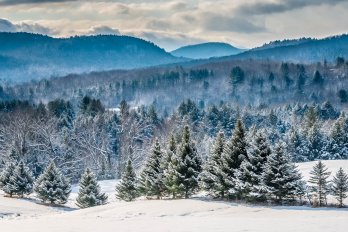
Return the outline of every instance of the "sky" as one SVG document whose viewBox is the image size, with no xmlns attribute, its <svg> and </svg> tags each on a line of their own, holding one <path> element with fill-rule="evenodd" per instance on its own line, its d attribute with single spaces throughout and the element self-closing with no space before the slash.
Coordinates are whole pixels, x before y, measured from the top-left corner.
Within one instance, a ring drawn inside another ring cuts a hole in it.
<svg viewBox="0 0 348 232">
<path fill-rule="evenodd" d="M 136 36 L 151 41 L 169 51 L 181 46 L 204 42 L 226 42 L 241 48 L 252 48 L 274 40 L 289 39 L 308 37 L 322 38 L 333 35 L 348 33 L 348 0 L 208 0 L 0 0 L 0 31 L 15 32 L 21 31 L 45 34 L 55 37 L 64 37 L 76 35 L 117 34 Z"/>
</svg>

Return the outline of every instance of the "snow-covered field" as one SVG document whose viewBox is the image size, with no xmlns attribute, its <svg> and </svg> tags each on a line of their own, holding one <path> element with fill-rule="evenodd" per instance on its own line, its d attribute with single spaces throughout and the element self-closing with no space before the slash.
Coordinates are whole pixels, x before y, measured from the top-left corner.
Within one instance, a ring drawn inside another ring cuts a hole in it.
<svg viewBox="0 0 348 232">
<path fill-rule="evenodd" d="M 109 195 L 109 204 L 97 207 L 85 209 L 77 209 L 74 203 L 78 190 L 77 186 L 73 186 L 73 192 L 66 207 L 49 207 L 41 204 L 37 201 L 26 199 L 12 199 L 3 197 L 0 192 L 0 231 L 11 232 L 15 231 L 38 232 L 44 231 L 49 232 L 93 232 L 99 231 L 106 232 L 112 231 L 129 232 L 164 232 L 168 231 L 207 232 L 233 231 L 286 232 L 302 231 L 306 232 L 315 231 L 336 232 L 347 231 L 348 209 L 297 207 L 268 207 L 244 205 L 226 202 L 209 201 L 202 198 L 198 198 L 187 200 L 140 200 L 133 202 L 120 202 L 115 200 L 114 190 L 117 180 L 99 182 L 103 191 Z M 341 165 L 348 172 L 348 161 L 326 161 L 325 163 L 334 174 Z M 299 164 L 300 169 L 306 179 L 314 163 Z"/>
</svg>

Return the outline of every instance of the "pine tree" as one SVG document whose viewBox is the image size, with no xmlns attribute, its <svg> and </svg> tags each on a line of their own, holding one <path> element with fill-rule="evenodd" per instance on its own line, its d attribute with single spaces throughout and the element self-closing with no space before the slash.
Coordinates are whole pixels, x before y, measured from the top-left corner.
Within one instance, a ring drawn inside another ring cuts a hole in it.
<svg viewBox="0 0 348 232">
<path fill-rule="evenodd" d="M 9 184 L 12 176 L 13 178 L 16 167 L 15 164 L 11 161 L 10 161 L 8 162 L 7 162 L 5 167 L 0 176 L 0 189 L 1 189 L 7 194 L 11 197 L 12 197 L 14 192 L 10 185 Z"/>
<path fill-rule="evenodd" d="M 79 184 L 80 186 L 77 199 L 76 198 L 77 203 L 76 203 L 80 208 L 84 208 L 96 206 L 105 204 L 107 202 L 107 198 L 109 198 L 103 193 L 101 193 L 101 190 L 96 178 L 92 171 L 88 168 L 87 168 L 82 176 Z"/>
<path fill-rule="evenodd" d="M 128 160 L 128 162 L 125 168 L 125 170 L 122 176 L 121 182 L 116 186 L 116 195 L 117 199 L 123 200 L 126 201 L 132 201 L 136 198 L 138 197 L 138 190 L 136 186 L 136 175 L 133 168 L 131 160 Z"/>
<path fill-rule="evenodd" d="M 155 196 L 157 197 L 157 199 L 161 198 L 164 191 L 163 176 L 163 171 L 161 165 L 161 161 L 163 154 L 158 139 L 156 139 L 152 149 L 151 153 L 148 158 L 143 171 L 140 178 L 140 183 L 139 192 L 144 195 L 148 197 Z"/>
<path fill-rule="evenodd" d="M 71 191 L 71 187 L 68 181 L 58 169 L 53 161 L 46 167 L 46 168 L 42 174 L 40 175 L 35 184 L 34 190 L 37 194 L 37 197 L 41 199 L 44 202 L 48 202 L 51 204 L 65 204 L 67 201 Z"/>
<path fill-rule="evenodd" d="M 18 196 L 22 197 L 26 194 L 27 195 L 31 193 L 32 193 L 33 189 L 34 180 L 32 174 L 29 169 L 30 168 L 26 167 L 23 161 L 20 161 L 15 170 L 12 177 L 10 177 L 10 180 L 8 184 L 10 190 L 11 189 L 12 190 L 12 194 L 18 195 Z"/>
<path fill-rule="evenodd" d="M 166 152 L 164 152 L 163 158 L 161 160 L 161 167 L 164 173 L 165 172 L 166 172 L 170 163 L 172 159 L 172 157 L 176 152 L 177 146 L 176 148 L 176 143 L 174 135 L 172 134 L 170 137 L 169 144 L 168 142 L 168 147 Z"/>
<path fill-rule="evenodd" d="M 183 197 L 187 198 L 191 195 L 197 190 L 198 186 L 198 178 L 201 171 L 201 161 L 197 154 L 196 148 L 190 137 L 190 131 L 188 126 L 185 126 L 183 132 L 182 141 L 176 154 L 172 156 L 171 162 L 168 167 L 165 178 L 165 185 L 168 192 L 172 194 L 173 198 L 179 197 Z"/>
<path fill-rule="evenodd" d="M 294 198 L 300 187 L 300 184 L 302 184 L 301 178 L 302 178 L 296 166 L 291 161 L 290 157 L 284 153 L 284 145 L 281 143 L 277 144 L 273 153 L 269 156 L 265 165 L 263 174 L 262 175 L 262 183 L 264 188 L 267 193 L 271 198 L 275 198 L 275 201 L 280 202 L 287 198 Z"/>
<path fill-rule="evenodd" d="M 322 206 L 327 203 L 326 202 L 326 197 L 329 191 L 328 184 L 328 179 L 331 173 L 332 172 L 328 172 L 328 168 L 320 161 L 312 168 L 314 169 L 310 172 L 311 176 L 309 180 L 309 183 L 313 184 L 313 186 L 311 186 L 311 191 L 315 194 L 318 201 L 318 206 Z"/>
<path fill-rule="evenodd" d="M 247 145 L 244 126 L 241 120 L 238 120 L 235 129 L 231 138 L 226 144 L 223 151 L 222 156 L 222 162 L 223 166 L 222 170 L 224 174 L 225 178 L 225 182 L 222 187 L 223 191 L 229 191 L 230 194 L 236 196 L 236 192 L 234 180 L 236 170 L 238 170 L 243 160 L 247 158 Z"/>
<path fill-rule="evenodd" d="M 271 150 L 265 138 L 260 131 L 256 136 L 252 144 L 252 146 L 248 155 L 248 159 L 244 159 L 240 167 L 235 174 L 235 180 L 236 188 L 242 198 L 248 200 L 260 200 L 263 196 L 262 175 L 266 163 L 268 158 L 271 154 Z"/>
<path fill-rule="evenodd" d="M 342 168 L 340 168 L 338 172 L 336 174 L 333 179 L 333 183 L 332 190 L 333 194 L 336 198 L 339 203 L 339 207 L 343 207 L 343 201 L 346 197 L 347 199 L 348 185 L 348 175 L 344 172 Z"/>
<path fill-rule="evenodd" d="M 209 158 L 203 167 L 203 171 L 200 178 L 202 185 L 201 183 L 203 189 L 209 192 L 212 196 L 221 198 L 222 199 L 225 197 L 226 193 L 225 189 L 223 187 L 225 184 L 225 178 L 224 174 L 222 170 L 223 166 L 222 165 L 222 160 L 221 158 L 225 144 L 224 133 L 220 131 L 218 134 Z"/>
</svg>

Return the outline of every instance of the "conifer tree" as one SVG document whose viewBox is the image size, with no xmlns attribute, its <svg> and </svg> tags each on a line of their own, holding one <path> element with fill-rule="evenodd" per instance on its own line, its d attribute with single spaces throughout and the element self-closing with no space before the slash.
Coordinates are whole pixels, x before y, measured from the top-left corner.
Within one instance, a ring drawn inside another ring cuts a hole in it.
<svg viewBox="0 0 348 232">
<path fill-rule="evenodd" d="M 190 137 L 190 131 L 188 126 L 185 126 L 184 129 L 181 143 L 178 149 L 176 154 L 172 156 L 171 162 L 168 167 L 165 178 L 165 185 L 167 190 L 174 198 L 179 197 L 183 197 L 187 198 L 197 190 L 198 186 L 198 178 L 201 171 L 201 161 L 197 154 L 196 148 Z"/>
<path fill-rule="evenodd" d="M 310 172 L 311 176 L 308 182 L 312 184 L 311 189 L 314 194 L 315 194 L 318 201 L 318 206 L 322 206 L 326 204 L 326 197 L 329 191 L 328 184 L 328 179 L 331 173 L 332 172 L 328 172 L 328 168 L 325 165 L 325 164 L 320 161 L 319 162 L 315 164 L 312 171 Z"/>
<path fill-rule="evenodd" d="M 218 134 L 209 158 L 203 167 L 203 171 L 200 178 L 201 179 L 202 187 L 205 190 L 215 197 L 219 197 L 222 199 L 226 196 L 226 192 L 223 186 L 225 185 L 225 178 L 224 174 L 222 170 L 223 166 L 222 165 L 222 160 L 221 158 L 225 144 L 224 133 L 220 131 Z"/>
<path fill-rule="evenodd" d="M 259 132 L 255 137 L 250 150 L 248 154 L 248 159 L 244 159 L 240 167 L 235 174 L 235 180 L 236 188 L 242 198 L 248 200 L 260 200 L 263 196 L 262 175 L 268 158 L 271 154 L 271 150 L 269 146 L 265 137 Z"/>
<path fill-rule="evenodd" d="M 37 194 L 37 197 L 41 199 L 44 202 L 48 202 L 51 204 L 65 204 L 67 201 L 71 191 L 71 187 L 68 181 L 62 173 L 58 169 L 53 161 L 46 167 L 46 168 L 42 174 L 40 175 L 35 184 L 34 190 Z"/>
<path fill-rule="evenodd" d="M 32 174 L 29 169 L 30 168 L 26 167 L 23 161 L 20 161 L 15 169 L 12 177 L 10 177 L 10 180 L 8 184 L 8 188 L 11 189 L 12 193 L 18 196 L 22 197 L 26 194 L 27 195 L 31 193 L 32 193 L 33 189 L 34 180 Z"/>
<path fill-rule="evenodd" d="M 147 160 L 143 171 L 140 178 L 140 183 L 139 192 L 147 197 L 156 196 L 158 200 L 162 195 L 164 191 L 163 176 L 163 171 L 161 165 L 161 161 L 163 154 L 158 139 L 156 139 L 153 146 L 152 150 Z"/>
<path fill-rule="evenodd" d="M 344 172 L 342 168 L 340 168 L 338 172 L 336 174 L 333 179 L 333 183 L 332 190 L 333 194 L 339 203 L 339 207 L 343 207 L 344 206 L 343 201 L 346 197 L 347 199 L 348 185 L 348 175 Z"/>
<path fill-rule="evenodd" d="M 301 179 L 302 177 L 294 163 L 292 163 L 290 157 L 284 153 L 284 145 L 281 143 L 277 144 L 273 153 L 269 156 L 265 165 L 263 174 L 262 175 L 262 180 L 263 186 L 269 197 L 274 198 L 276 202 L 281 202 L 287 198 L 292 198 L 296 197 L 296 194 L 301 186 L 302 182 Z"/>
<path fill-rule="evenodd" d="M 174 135 L 172 134 L 170 137 L 169 144 L 168 142 L 168 147 L 166 152 L 164 152 L 163 157 L 161 160 L 161 167 L 164 173 L 165 172 L 166 172 L 170 163 L 172 159 L 172 157 L 176 152 L 177 146 L 176 148 L 176 143 Z"/>
<path fill-rule="evenodd" d="M 116 195 L 117 199 L 123 200 L 126 201 L 132 201 L 136 198 L 138 197 L 138 190 L 136 186 L 136 175 L 133 168 L 131 160 L 128 160 L 125 170 L 122 176 L 121 182 L 116 186 Z"/>
<path fill-rule="evenodd" d="M 104 194 L 106 193 L 101 193 L 101 190 L 96 178 L 92 171 L 88 168 L 87 168 L 82 176 L 79 184 L 80 186 L 77 199 L 76 198 L 77 203 L 75 204 L 81 208 L 94 207 L 92 206 L 102 205 L 106 203 L 108 197 Z"/>
<path fill-rule="evenodd" d="M 238 120 L 235 129 L 231 138 L 226 144 L 223 151 L 222 156 L 222 161 L 223 167 L 222 169 L 225 177 L 225 181 L 224 186 L 220 186 L 225 190 L 222 191 L 229 191 L 232 195 L 236 196 L 236 192 L 234 180 L 236 170 L 238 170 L 243 160 L 247 158 L 247 145 L 244 126 L 241 120 Z"/>
<path fill-rule="evenodd" d="M 0 178 L 0 189 L 1 189 L 7 194 L 11 197 L 12 197 L 14 192 L 10 185 L 11 177 L 13 177 L 15 170 L 15 165 L 12 161 L 8 161 L 4 169 L 1 173 Z"/>
</svg>

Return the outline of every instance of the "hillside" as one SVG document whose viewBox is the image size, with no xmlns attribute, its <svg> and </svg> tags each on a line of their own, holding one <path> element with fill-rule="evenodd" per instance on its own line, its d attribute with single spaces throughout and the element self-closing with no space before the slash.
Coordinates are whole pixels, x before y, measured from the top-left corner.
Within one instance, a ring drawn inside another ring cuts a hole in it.
<svg viewBox="0 0 348 232">
<path fill-rule="evenodd" d="M 185 46 L 177 49 L 171 52 L 172 55 L 179 57 L 184 57 L 194 59 L 205 59 L 213 57 L 219 57 L 233 55 L 240 53 L 245 50 L 243 50 L 232 46 L 232 45 L 225 43 L 213 42 L 209 42 L 211 43 L 205 43 L 193 45 Z"/>
<path fill-rule="evenodd" d="M 301 62 L 309 63 L 314 62 L 321 62 L 326 59 L 328 61 L 334 61 L 338 57 L 347 57 L 348 53 L 348 35 L 344 34 L 344 35 L 330 37 L 322 39 L 305 39 L 293 40 L 275 41 L 260 47 L 249 50 L 243 53 L 232 56 L 228 58 L 224 58 L 225 60 L 230 59 L 267 59 L 280 61 Z"/>
<path fill-rule="evenodd" d="M 0 33 L 0 78 L 4 79 L 8 79 L 15 82 L 26 81 L 33 79 L 47 78 L 53 76 L 65 75 L 71 73 L 78 73 L 105 70 L 118 69 L 129 69 L 178 62 L 184 60 L 175 57 L 165 51 L 152 43 L 141 39 L 127 36 L 106 35 L 92 36 L 79 36 L 67 38 L 54 38 L 37 34 L 21 33 Z"/>
<path fill-rule="evenodd" d="M 120 202 L 115 200 L 113 187 L 118 182 L 112 180 L 100 182 L 102 190 L 108 193 L 110 202 L 109 204 L 102 206 L 85 209 L 76 210 L 73 202 L 77 189 L 75 185 L 69 204 L 73 208 L 49 207 L 37 204 L 33 201 L 4 198 L 0 193 L 0 210 L 5 218 L 0 218 L 0 228 L 8 232 L 22 231 L 33 232 L 43 232 L 49 230 L 50 232 L 71 231 L 72 227 L 75 231 L 95 232 L 102 228 L 104 232 L 119 231 L 137 232 L 142 231 L 160 232 L 167 231 L 189 231 L 194 232 L 227 231 L 229 227 L 236 231 L 278 232 L 280 229 L 285 232 L 302 231 L 306 232 L 315 231 L 321 231 L 324 227 L 326 232 L 341 232 L 346 231 L 346 221 L 348 214 L 347 209 L 327 208 L 311 208 L 307 206 L 255 206 L 226 202 L 214 201 L 201 197 L 185 200 L 138 200 L 134 202 Z M 341 165 L 347 171 L 348 165 L 348 160 L 324 161 L 330 171 L 336 171 Z M 299 168 L 305 176 L 315 162 L 301 163 Z"/>
</svg>

